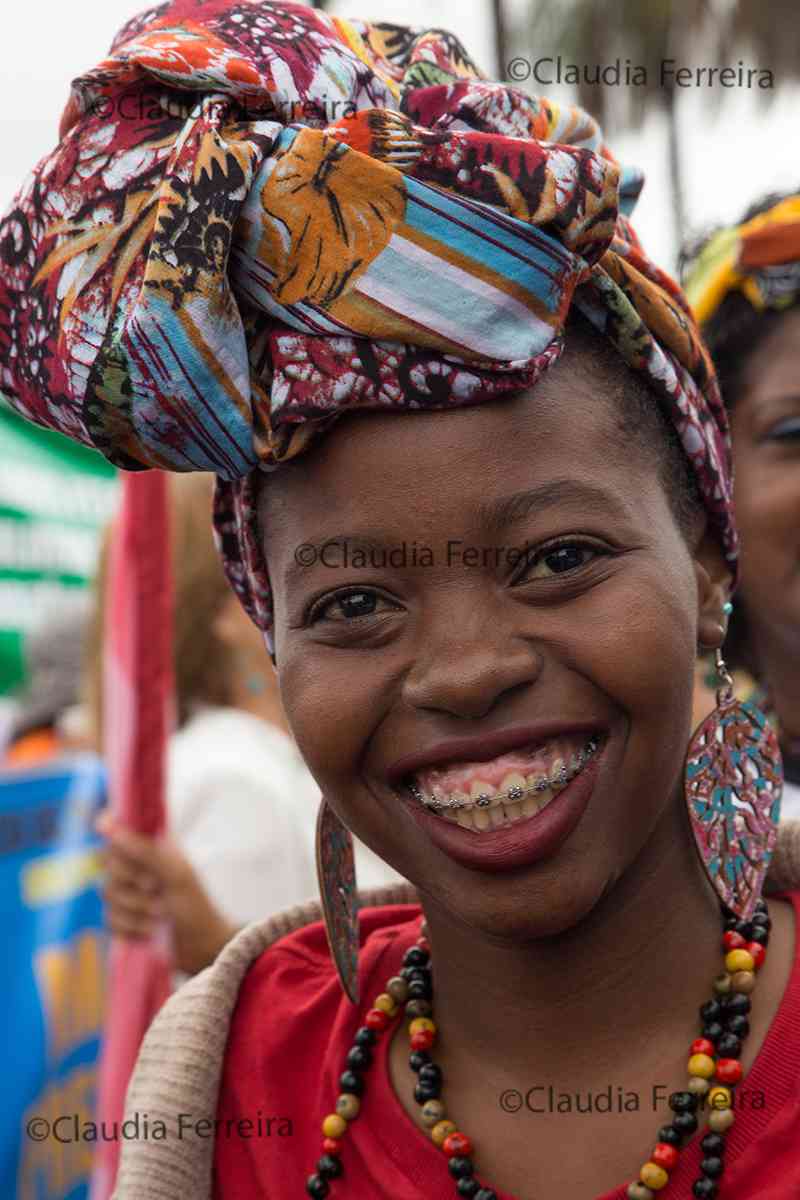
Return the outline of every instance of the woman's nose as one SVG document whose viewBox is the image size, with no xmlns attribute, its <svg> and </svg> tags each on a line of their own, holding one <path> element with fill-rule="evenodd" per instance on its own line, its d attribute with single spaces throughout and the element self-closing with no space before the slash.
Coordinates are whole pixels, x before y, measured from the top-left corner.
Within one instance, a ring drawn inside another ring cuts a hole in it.
<svg viewBox="0 0 800 1200">
<path fill-rule="evenodd" d="M 542 667 L 541 656 L 532 639 L 523 635 L 498 614 L 496 605 L 489 612 L 482 606 L 470 604 L 426 621 L 424 639 L 418 648 L 413 667 L 405 679 L 404 698 L 412 707 L 446 713 L 458 717 L 475 719 L 487 715 L 506 695 L 536 682 Z"/>
</svg>

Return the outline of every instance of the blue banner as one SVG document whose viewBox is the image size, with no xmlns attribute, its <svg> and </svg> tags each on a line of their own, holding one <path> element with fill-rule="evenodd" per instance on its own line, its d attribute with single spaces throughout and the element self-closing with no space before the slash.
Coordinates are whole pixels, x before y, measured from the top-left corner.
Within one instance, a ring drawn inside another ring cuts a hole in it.
<svg viewBox="0 0 800 1200">
<path fill-rule="evenodd" d="M 4 917 L 2 967 L 3 1022 L 0 1091 L 0 1196 L 23 1200 L 86 1200 L 94 1145 L 91 1135 L 103 1014 L 106 947 L 100 889 L 100 839 L 93 831 L 93 820 L 105 801 L 105 774 L 95 757 L 80 755 L 31 770 L 15 770 L 0 774 L 0 911 Z"/>
</svg>

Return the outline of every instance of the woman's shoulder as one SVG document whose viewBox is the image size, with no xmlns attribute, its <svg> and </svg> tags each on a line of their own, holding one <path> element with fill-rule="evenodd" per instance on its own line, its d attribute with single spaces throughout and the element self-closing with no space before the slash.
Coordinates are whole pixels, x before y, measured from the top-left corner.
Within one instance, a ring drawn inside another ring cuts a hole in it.
<svg viewBox="0 0 800 1200">
<path fill-rule="evenodd" d="M 285 1045 L 297 1050 L 298 1041 L 286 1036 L 301 1027 L 314 1026 L 307 1018 L 309 1004 L 335 1005 L 341 993 L 328 950 L 318 902 L 311 902 L 244 928 L 224 949 L 214 964 L 184 984 L 161 1009 L 144 1038 L 126 1099 L 126 1114 L 147 1112 L 151 1123 L 162 1121 L 165 1137 L 144 1146 L 135 1141 L 125 1142 L 114 1200 L 138 1200 L 151 1196 L 209 1196 L 214 1142 L 208 1131 L 215 1129 L 224 1071 L 231 1060 L 245 1061 L 251 1069 Z M 360 920 L 365 959 L 379 951 L 380 943 L 397 937 L 421 913 L 410 885 L 398 885 L 368 895 Z"/>
</svg>

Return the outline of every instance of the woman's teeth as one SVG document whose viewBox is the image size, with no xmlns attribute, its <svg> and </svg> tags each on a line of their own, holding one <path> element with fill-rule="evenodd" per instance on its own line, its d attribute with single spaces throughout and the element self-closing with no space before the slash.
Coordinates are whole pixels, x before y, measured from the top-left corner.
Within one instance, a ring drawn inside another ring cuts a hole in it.
<svg viewBox="0 0 800 1200">
<path fill-rule="evenodd" d="M 411 794 L 430 811 L 466 829 L 481 832 L 498 828 L 532 816 L 544 809 L 581 771 L 600 746 L 599 739 L 593 736 L 587 743 L 565 757 L 555 757 L 547 774 L 539 772 L 526 775 L 519 771 L 512 771 L 503 776 L 498 788 L 478 778 L 473 779 L 468 791 L 456 789 L 446 794 L 439 787 L 426 794 L 413 780 L 409 785 Z"/>
</svg>

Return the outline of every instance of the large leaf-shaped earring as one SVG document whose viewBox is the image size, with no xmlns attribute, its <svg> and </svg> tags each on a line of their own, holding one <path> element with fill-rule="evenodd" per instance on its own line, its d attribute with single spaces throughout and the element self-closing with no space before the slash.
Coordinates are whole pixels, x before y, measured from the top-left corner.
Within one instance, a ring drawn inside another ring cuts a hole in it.
<svg viewBox="0 0 800 1200">
<path fill-rule="evenodd" d="M 710 882 L 723 904 L 740 920 L 750 920 L 761 892 L 777 837 L 783 779 L 782 764 L 777 737 L 761 710 L 751 702 L 740 702 L 734 694 L 732 681 L 719 648 L 714 655 L 718 680 L 716 709 L 699 725 L 690 742 L 685 765 L 685 797 L 695 842 Z"/>
<path fill-rule="evenodd" d="M 354 849 L 352 835 L 323 797 L 320 804 L 316 828 L 316 858 L 318 882 L 328 943 L 333 961 L 344 992 L 354 1004 L 358 1003 L 358 951 L 359 945 L 358 914 L 358 900 L 356 886 Z"/>
</svg>

